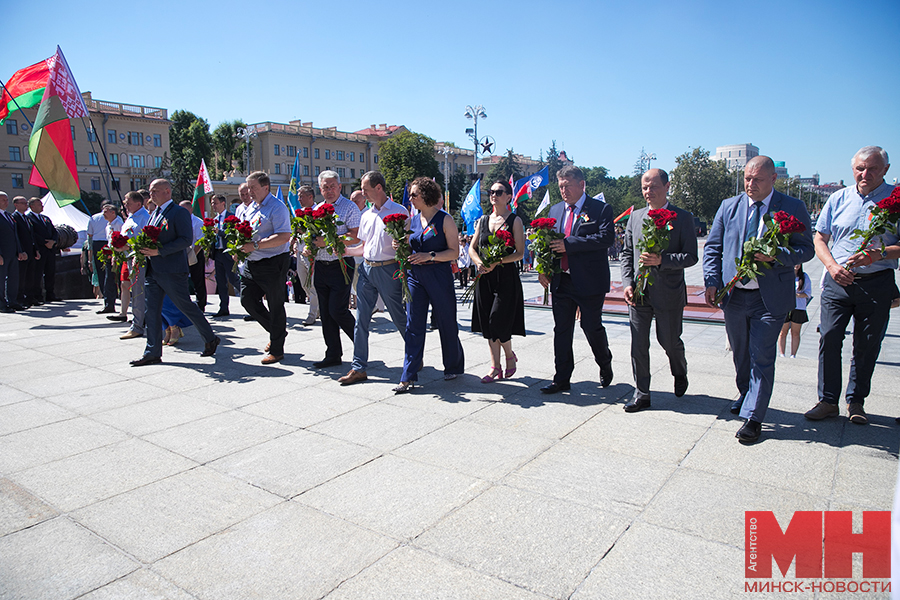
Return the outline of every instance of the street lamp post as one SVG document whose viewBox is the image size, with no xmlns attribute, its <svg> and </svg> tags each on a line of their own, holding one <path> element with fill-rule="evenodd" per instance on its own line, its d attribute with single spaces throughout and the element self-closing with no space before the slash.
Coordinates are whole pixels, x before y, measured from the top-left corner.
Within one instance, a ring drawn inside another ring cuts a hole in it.
<svg viewBox="0 0 900 600">
<path fill-rule="evenodd" d="M 654 153 L 646 153 L 643 147 L 642 148 L 640 158 L 641 176 L 645 172 L 650 169 L 651 165 L 650 161 L 658 159 Z M 644 169 L 644 162 L 646 160 L 647 167 L 648 168 Z"/>
<path fill-rule="evenodd" d="M 472 129 L 466 129 L 466 132 L 474 142 L 474 151 L 473 174 L 477 174 L 477 170 L 479 146 L 480 141 L 478 137 L 477 130 L 478 118 L 480 117 L 484 120 L 487 116 L 483 106 L 479 105 L 472 107 L 471 105 L 467 105 L 465 111 L 466 118 L 473 120 L 474 124 Z"/>
</svg>

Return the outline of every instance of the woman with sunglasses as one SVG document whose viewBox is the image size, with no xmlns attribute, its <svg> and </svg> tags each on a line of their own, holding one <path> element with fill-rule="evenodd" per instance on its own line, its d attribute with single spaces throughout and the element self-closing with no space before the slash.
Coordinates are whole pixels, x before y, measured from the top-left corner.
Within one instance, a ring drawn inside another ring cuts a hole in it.
<svg viewBox="0 0 900 600">
<path fill-rule="evenodd" d="M 512 349 L 511 335 L 525 335 L 523 291 L 516 263 L 523 258 L 525 246 L 524 228 L 521 219 L 512 212 L 509 204 L 512 198 L 512 188 L 508 182 L 499 180 L 491 184 L 490 192 L 491 214 L 482 216 L 476 224 L 469 253 L 479 275 L 475 290 L 471 329 L 475 332 L 481 332 L 488 341 L 491 355 L 491 371 L 481 379 L 482 383 L 489 383 L 498 379 L 509 378 L 516 372 L 517 357 Z M 480 248 L 488 244 L 488 238 L 500 230 L 509 231 L 513 236 L 515 246 L 509 254 L 503 257 L 500 263 L 485 264 L 479 252 Z M 505 353 L 506 365 L 505 373 L 501 368 L 501 347 Z"/>
<path fill-rule="evenodd" d="M 400 384 L 392 390 L 397 394 L 406 393 L 412 389 L 423 363 L 428 305 L 432 305 L 432 314 L 440 334 L 445 380 L 452 380 L 464 372 L 464 358 L 463 349 L 459 339 L 456 312 L 456 299 L 452 269 L 450 263 L 458 259 L 459 249 L 458 230 L 452 217 L 440 209 L 441 193 L 440 187 L 429 178 L 419 177 L 411 183 L 409 195 L 411 203 L 420 212 L 413 219 L 420 219 L 409 240 L 412 253 L 409 259 L 408 283 L 412 299 L 407 304 L 407 320 L 403 371 Z"/>
</svg>

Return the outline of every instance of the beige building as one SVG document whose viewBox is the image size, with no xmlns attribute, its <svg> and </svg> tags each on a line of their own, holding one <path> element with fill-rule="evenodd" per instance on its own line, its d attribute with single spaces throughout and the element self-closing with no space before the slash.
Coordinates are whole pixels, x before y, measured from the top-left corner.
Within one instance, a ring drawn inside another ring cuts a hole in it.
<svg viewBox="0 0 900 600">
<path fill-rule="evenodd" d="M 169 156 L 169 122 L 166 109 L 119 103 L 92 99 L 90 91 L 82 94 L 96 131 L 91 131 L 91 122 L 85 119 L 87 130 L 80 120 L 72 120 L 72 130 L 76 163 L 80 189 L 95 192 L 107 198 L 119 199 L 118 189 L 121 193 L 147 187 L 154 174 L 163 171 Z M 28 150 L 31 128 L 20 112 L 13 112 L 0 129 L 0 189 L 11 195 L 40 196 L 46 191 L 28 183 L 32 165 Z M 24 111 L 29 121 L 34 122 L 37 106 Z M 104 149 L 110 163 L 108 170 L 103 157 Z"/>
<path fill-rule="evenodd" d="M 729 170 L 741 170 L 751 158 L 759 155 L 759 148 L 751 144 L 737 144 L 735 145 L 729 145 L 716 148 L 716 152 L 711 158 L 715 160 L 725 161 Z"/>
</svg>

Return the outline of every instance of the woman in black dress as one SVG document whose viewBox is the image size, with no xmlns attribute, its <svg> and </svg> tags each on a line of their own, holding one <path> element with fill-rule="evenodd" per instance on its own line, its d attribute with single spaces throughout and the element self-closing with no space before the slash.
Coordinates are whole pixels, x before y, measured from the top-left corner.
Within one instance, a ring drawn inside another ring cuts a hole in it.
<svg viewBox="0 0 900 600">
<path fill-rule="evenodd" d="M 469 252 L 471 258 L 478 271 L 479 277 L 475 292 L 472 320 L 472 332 L 481 332 L 488 341 L 491 354 L 492 371 L 481 379 L 484 384 L 503 378 L 510 378 L 516 371 L 517 358 L 512 349 L 511 335 L 525 335 L 523 291 L 516 263 L 522 259 L 525 247 L 524 229 L 521 219 L 512 212 L 509 205 L 512 198 L 512 189 L 508 182 L 498 180 L 493 183 L 490 190 L 491 214 L 481 217 L 476 224 Z M 501 229 L 512 232 L 515 243 L 514 251 L 503 257 L 500 263 L 485 265 L 478 250 L 488 243 L 488 237 Z M 506 367 L 505 373 L 501 368 L 501 347 L 505 353 Z"/>
</svg>

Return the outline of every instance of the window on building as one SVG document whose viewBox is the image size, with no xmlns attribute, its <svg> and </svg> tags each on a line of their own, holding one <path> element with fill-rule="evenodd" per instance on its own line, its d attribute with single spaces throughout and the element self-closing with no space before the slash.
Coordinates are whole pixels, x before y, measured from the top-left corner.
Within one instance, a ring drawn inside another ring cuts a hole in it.
<svg viewBox="0 0 900 600">
<path fill-rule="evenodd" d="M 349 161 L 352 162 L 355 160 L 355 153 L 353 152 L 349 152 Z"/>
<path fill-rule="evenodd" d="M 17 162 L 21 160 L 21 149 L 17 146 L 9 146 L 9 160 Z"/>
<path fill-rule="evenodd" d="M 337 160 L 344 160 L 344 151 L 339 151 L 341 150 L 337 151 Z"/>
<path fill-rule="evenodd" d="M 319 166 L 316 166 L 315 169 L 315 175 L 317 176 L 319 175 L 321 171 Z"/>
<path fill-rule="evenodd" d="M 73 157 L 75 161 L 76 165 L 78 163 L 77 156 L 77 151 L 73 151 Z"/>
<path fill-rule="evenodd" d="M 130 155 L 130 166 L 134 168 L 144 168 L 145 163 L 144 159 L 144 155 Z"/>
<path fill-rule="evenodd" d="M 378 164 L 378 156 L 376 153 L 373 158 L 375 164 Z"/>
<path fill-rule="evenodd" d="M 364 154 L 365 153 L 361 152 L 359 154 L 359 162 L 364 162 Z"/>
<path fill-rule="evenodd" d="M 162 157 L 158 156 L 154 156 L 154 168 L 159 169 L 163 168 L 162 167 Z"/>
<path fill-rule="evenodd" d="M 326 149 L 324 154 L 325 156 L 325 160 L 330 160 L 331 151 L 327 149 Z"/>
<path fill-rule="evenodd" d="M 275 156 L 279 156 L 280 154 L 280 146 L 277 144 L 275 144 L 274 147 L 274 154 Z"/>
<path fill-rule="evenodd" d="M 144 144 L 143 134 L 139 132 L 128 132 L 128 141 L 129 145 L 136 145 L 143 146 Z"/>
<path fill-rule="evenodd" d="M 342 167 L 338 167 L 337 170 L 339 176 L 341 177 L 345 177 L 346 173 L 345 174 L 345 169 Z"/>
<path fill-rule="evenodd" d="M 154 147 L 162 147 L 161 138 L 161 134 L 154 134 L 153 137 L 153 143 Z"/>
<path fill-rule="evenodd" d="M 291 145 L 287 146 L 287 155 L 288 157 L 292 157 L 296 156 L 297 152 L 295 146 L 289 146 Z"/>
<path fill-rule="evenodd" d="M 738 157 L 741 157 L 742 155 L 742 151 L 739 150 L 738 153 Z"/>
<path fill-rule="evenodd" d="M 309 167 L 308 165 L 304 165 L 303 168 L 303 175 L 305 176 L 309 176 Z"/>
<path fill-rule="evenodd" d="M 315 148 L 314 151 L 314 157 L 315 159 L 319 159 L 320 157 L 320 153 L 319 148 Z"/>
<path fill-rule="evenodd" d="M 101 182 L 99 178 L 92 178 L 91 181 L 91 190 L 94 191 L 100 190 Z"/>
<path fill-rule="evenodd" d="M 96 166 L 98 166 L 98 156 L 96 152 L 89 152 L 89 165 Z"/>
<path fill-rule="evenodd" d="M 109 154 L 108 157 L 110 162 L 110 166 L 113 166 L 118 167 L 119 165 L 119 155 L 115 153 L 111 154 Z"/>
<path fill-rule="evenodd" d="M 117 143 L 117 134 L 116 130 L 108 130 L 108 136 L 107 134 L 108 142 L 108 143 L 113 144 Z"/>
<path fill-rule="evenodd" d="M 7 134 L 12 135 L 18 135 L 18 128 L 16 119 L 7 119 L 6 122 Z"/>
<path fill-rule="evenodd" d="M 23 175 L 19 173 L 11 173 L 12 183 L 12 188 L 16 189 L 20 189 L 24 188 L 24 182 Z"/>
<path fill-rule="evenodd" d="M 75 128 L 74 126 L 70 126 L 72 139 L 73 141 L 76 139 L 75 136 Z"/>
<path fill-rule="evenodd" d="M 279 163 L 275 163 L 274 166 L 274 174 L 281 174 L 281 164 Z"/>
<path fill-rule="evenodd" d="M 142 178 L 131 178 L 130 183 L 131 191 L 136 191 L 145 187 L 145 180 Z"/>
<path fill-rule="evenodd" d="M 305 147 L 303 149 L 303 156 L 304 158 L 308 158 L 308 149 L 309 148 Z"/>
<path fill-rule="evenodd" d="M 88 140 L 91 142 L 96 142 L 97 140 L 96 132 L 93 128 L 89 128 L 87 132 Z"/>
<path fill-rule="evenodd" d="M 352 168 L 350 170 L 350 176 L 351 178 L 355 178 L 355 170 L 356 169 Z"/>
<path fill-rule="evenodd" d="M 120 190 L 120 179 L 118 178 L 113 178 L 111 182 L 111 186 L 113 191 L 117 191 Z"/>
</svg>

